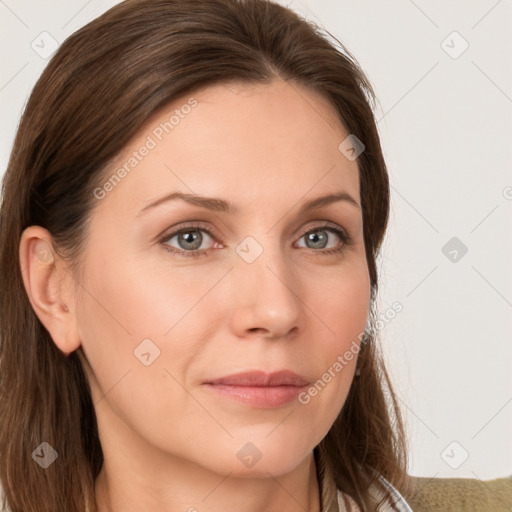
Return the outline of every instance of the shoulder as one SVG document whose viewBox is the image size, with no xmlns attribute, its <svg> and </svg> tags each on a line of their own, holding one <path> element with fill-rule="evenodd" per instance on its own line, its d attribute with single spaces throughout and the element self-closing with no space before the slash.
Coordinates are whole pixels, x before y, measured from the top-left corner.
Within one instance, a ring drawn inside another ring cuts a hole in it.
<svg viewBox="0 0 512 512">
<path fill-rule="evenodd" d="M 506 512 L 512 510 L 512 475 L 491 480 L 482 480 L 475 478 L 440 478 L 412 477 L 413 489 L 409 501 L 415 512 L 435 510 L 439 512 L 453 510 Z"/>
</svg>

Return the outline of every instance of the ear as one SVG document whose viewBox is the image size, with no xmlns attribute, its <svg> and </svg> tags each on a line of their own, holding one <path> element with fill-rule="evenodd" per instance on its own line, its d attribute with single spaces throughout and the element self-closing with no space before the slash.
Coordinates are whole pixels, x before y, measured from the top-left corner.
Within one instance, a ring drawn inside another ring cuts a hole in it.
<svg viewBox="0 0 512 512">
<path fill-rule="evenodd" d="M 23 283 L 34 312 L 47 330 L 58 348 L 67 356 L 80 346 L 80 341 L 77 329 L 76 314 L 72 292 L 73 277 L 54 252 L 52 237 L 49 231 L 39 226 L 30 226 L 22 232 L 19 249 L 19 254 Z"/>
</svg>

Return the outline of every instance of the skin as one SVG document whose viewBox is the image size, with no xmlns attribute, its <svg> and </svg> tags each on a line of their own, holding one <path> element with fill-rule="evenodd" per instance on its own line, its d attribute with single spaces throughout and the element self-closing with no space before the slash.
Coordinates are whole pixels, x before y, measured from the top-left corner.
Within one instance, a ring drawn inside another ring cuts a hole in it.
<svg viewBox="0 0 512 512">
<path fill-rule="evenodd" d="M 337 148 L 348 135 L 329 102 L 320 95 L 280 80 L 267 85 L 217 85 L 202 89 L 192 96 L 199 102 L 120 183 L 95 204 L 84 256 L 83 278 L 77 291 L 64 262 L 47 254 L 54 253 L 50 233 L 37 225 L 26 228 L 19 247 L 25 287 L 34 310 L 63 354 L 79 349 L 91 387 L 105 462 L 95 486 L 100 512 L 149 510 L 203 512 L 232 510 L 259 511 L 320 511 L 320 504 L 313 450 L 329 430 L 345 401 L 356 369 L 356 356 L 305 406 L 297 401 L 274 408 L 252 407 L 205 390 L 203 380 L 255 369 L 270 371 L 289 369 L 316 382 L 365 328 L 369 308 L 370 285 L 364 244 L 357 161 L 349 161 Z M 213 212 L 178 199 L 138 214 L 140 210 L 162 196 L 177 191 L 233 201 L 239 213 Z M 151 130 L 187 102 L 188 97 L 179 99 L 149 120 L 112 166 L 107 177 L 143 145 Z M 190 257 L 165 251 L 165 246 L 191 252 L 191 248 L 172 233 L 195 221 L 204 223 L 212 236 L 202 231 L 201 257 Z M 359 205 L 340 200 L 299 216 L 301 204 L 334 191 L 346 191 Z M 148 337 L 161 353 L 148 367 L 135 357 L 134 350 Z M 235 250 L 250 235 L 264 251 L 250 264 Z M 248 441 L 257 447 L 262 457 L 251 467 L 246 467 L 236 454 Z M 353 240 L 348 245 L 323 225 L 327 222 L 346 231 Z M 304 236 L 305 230 L 329 237 L 324 247 Z M 330 248 L 344 247 L 341 253 L 325 254 Z"/>
</svg>

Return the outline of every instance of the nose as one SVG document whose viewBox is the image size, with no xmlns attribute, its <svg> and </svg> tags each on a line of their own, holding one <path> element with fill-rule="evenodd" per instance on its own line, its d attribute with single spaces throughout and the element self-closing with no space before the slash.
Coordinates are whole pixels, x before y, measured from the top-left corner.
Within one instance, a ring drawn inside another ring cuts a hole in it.
<svg viewBox="0 0 512 512">
<path fill-rule="evenodd" d="M 241 259 L 236 264 L 232 272 L 235 300 L 235 309 L 231 319 L 233 332 L 240 338 L 262 338 L 270 340 L 276 340 L 296 334 L 302 327 L 301 322 L 305 320 L 304 309 L 304 300 L 301 296 L 301 281 L 295 269 L 291 267 L 280 250 L 276 249 L 271 251 L 267 248 L 257 260 L 251 263 L 247 263 Z"/>
</svg>

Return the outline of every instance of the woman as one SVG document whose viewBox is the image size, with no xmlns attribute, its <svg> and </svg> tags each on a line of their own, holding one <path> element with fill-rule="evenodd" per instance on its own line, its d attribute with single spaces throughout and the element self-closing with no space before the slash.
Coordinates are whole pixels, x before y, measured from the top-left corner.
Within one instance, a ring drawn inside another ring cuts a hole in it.
<svg viewBox="0 0 512 512">
<path fill-rule="evenodd" d="M 257 511 L 409 510 L 405 434 L 397 402 L 376 344 L 375 305 L 378 282 L 375 262 L 388 220 L 389 194 L 388 177 L 373 116 L 374 94 L 356 60 L 333 38 L 284 7 L 262 0 L 125 0 L 71 36 L 58 50 L 33 90 L 18 130 L 3 187 L 1 243 L 0 479 L 11 511 L 205 511 L 238 509 Z"/>
</svg>

